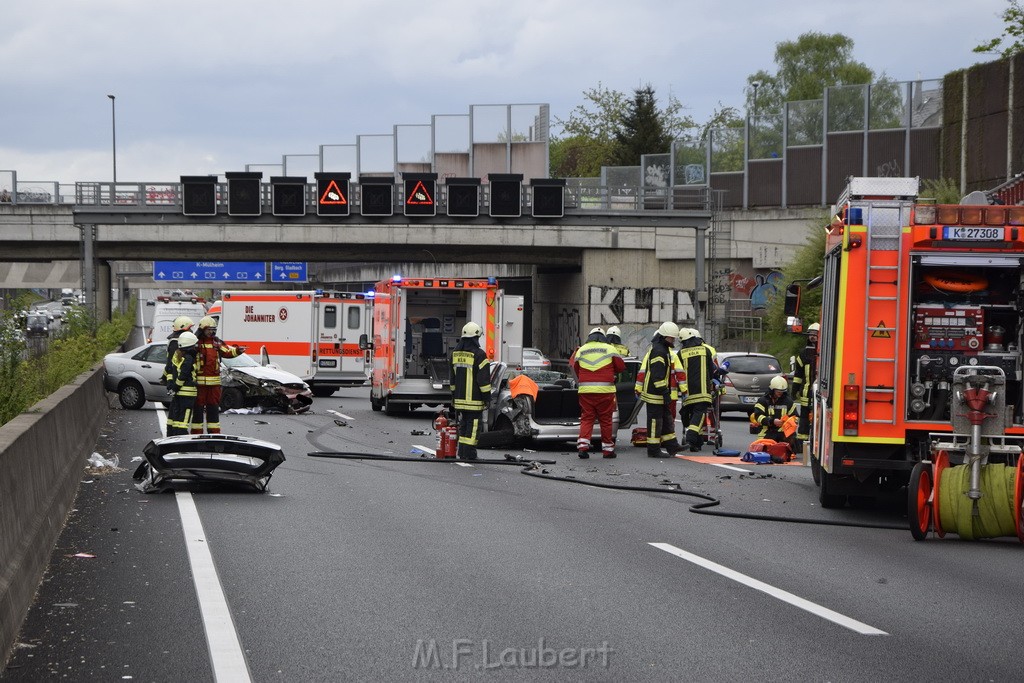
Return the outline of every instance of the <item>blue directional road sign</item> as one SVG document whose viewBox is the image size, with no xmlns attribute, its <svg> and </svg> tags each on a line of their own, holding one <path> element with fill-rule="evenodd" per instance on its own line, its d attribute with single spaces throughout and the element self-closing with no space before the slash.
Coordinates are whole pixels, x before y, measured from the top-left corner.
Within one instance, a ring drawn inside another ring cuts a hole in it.
<svg viewBox="0 0 1024 683">
<path fill-rule="evenodd" d="M 153 280 L 158 281 L 165 281 L 262 282 L 266 281 L 266 262 L 195 262 L 173 261 L 153 261 Z"/>
<path fill-rule="evenodd" d="M 285 282 L 304 283 L 308 281 L 307 272 L 307 262 L 271 262 L 271 269 L 270 270 L 272 282 Z"/>
</svg>

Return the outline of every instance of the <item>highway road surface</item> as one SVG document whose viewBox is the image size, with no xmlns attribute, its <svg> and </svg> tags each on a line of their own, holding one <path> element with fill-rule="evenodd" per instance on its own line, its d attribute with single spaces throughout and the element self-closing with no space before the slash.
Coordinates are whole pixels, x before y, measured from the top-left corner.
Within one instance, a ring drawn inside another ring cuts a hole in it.
<svg viewBox="0 0 1024 683">
<path fill-rule="evenodd" d="M 96 452 L 119 458 L 121 469 L 101 475 L 83 471 L 80 493 L 1 681 L 315 681 L 491 679 L 713 681 L 998 681 L 1021 680 L 1019 623 L 1024 604 L 1019 578 L 1024 550 L 1015 538 L 965 543 L 953 537 L 915 542 L 906 527 L 905 502 L 899 497 L 865 509 L 822 510 L 807 467 L 796 465 L 747 465 L 715 457 L 652 459 L 620 432 L 620 458 L 579 460 L 571 450 L 489 450 L 482 456 L 504 461 L 505 453 L 557 461 L 545 471 L 584 482 L 658 488 L 663 492 L 626 491 L 525 476 L 518 466 L 445 462 L 388 462 L 312 457 L 314 451 L 407 455 L 435 444 L 429 409 L 394 418 L 370 411 L 368 387 L 319 398 L 305 416 L 225 414 L 223 431 L 277 442 L 287 456 L 264 494 L 184 487 L 173 493 L 142 494 L 130 477 L 147 442 L 162 435 L 165 415 L 150 403 L 141 411 L 120 410 L 115 397 Z M 721 500 L 710 512 L 858 524 L 837 526 L 696 514 L 690 507 L 703 500 L 669 492 L 672 488 Z M 742 415 L 725 420 L 725 446 L 742 449 L 751 439 Z"/>
</svg>

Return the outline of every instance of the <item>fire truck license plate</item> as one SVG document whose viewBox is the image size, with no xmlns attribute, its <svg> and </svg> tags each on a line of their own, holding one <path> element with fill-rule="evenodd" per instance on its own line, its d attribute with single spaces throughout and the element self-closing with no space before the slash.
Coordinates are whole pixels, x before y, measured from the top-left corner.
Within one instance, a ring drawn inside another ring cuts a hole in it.
<svg viewBox="0 0 1024 683">
<path fill-rule="evenodd" d="M 1004 238 L 1003 228 L 991 227 L 983 227 L 945 226 L 943 229 L 943 238 L 949 240 L 980 241 L 998 241 Z"/>
</svg>

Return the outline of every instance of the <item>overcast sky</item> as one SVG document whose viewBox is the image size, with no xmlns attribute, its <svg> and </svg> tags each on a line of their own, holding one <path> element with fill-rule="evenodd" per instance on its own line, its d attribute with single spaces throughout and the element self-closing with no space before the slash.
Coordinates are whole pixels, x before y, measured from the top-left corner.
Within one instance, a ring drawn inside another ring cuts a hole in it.
<svg viewBox="0 0 1024 683">
<path fill-rule="evenodd" d="M 896 80 L 940 78 L 949 71 L 992 59 L 970 51 L 979 42 L 1000 35 L 1006 0 L 735 0 L 726 3 L 703 0 L 512 0 L 356 1 L 177 0 L 161 3 L 144 0 L 2 0 L 0 14 L 0 170 L 16 169 L 20 181 L 110 181 L 112 173 L 111 93 L 116 96 L 117 177 L 121 181 L 172 182 L 180 176 L 244 170 L 245 165 L 280 163 L 282 155 L 316 154 L 320 144 L 354 144 L 358 135 L 390 133 L 394 124 L 428 124 L 432 114 L 466 114 L 470 104 L 549 103 L 553 117 L 565 118 L 597 84 L 627 93 L 649 83 L 659 96 L 675 95 L 699 123 L 707 119 L 718 103 L 742 108 L 746 77 L 759 69 L 774 70 L 774 45 L 809 31 L 846 34 L 855 40 L 855 58 Z M 307 159 L 293 160 L 303 173 Z M 277 176 L 279 168 L 255 168 Z"/>
</svg>

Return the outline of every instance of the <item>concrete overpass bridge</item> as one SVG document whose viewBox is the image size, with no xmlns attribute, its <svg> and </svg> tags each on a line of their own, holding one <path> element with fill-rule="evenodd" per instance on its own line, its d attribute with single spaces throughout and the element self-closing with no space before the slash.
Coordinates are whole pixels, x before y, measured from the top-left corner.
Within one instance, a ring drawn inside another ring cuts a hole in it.
<svg viewBox="0 0 1024 683">
<path fill-rule="evenodd" d="M 126 203 L 119 192 L 117 201 L 67 205 L 0 205 L 0 261 L 18 265 L 7 267 L 6 287 L 43 286 L 10 281 L 20 268 L 61 270 L 61 264 L 79 262 L 87 301 L 102 316 L 109 308 L 110 285 L 125 286 L 127 278 L 118 279 L 121 264 L 129 264 L 137 287 L 147 281 L 138 279 L 139 261 L 306 261 L 316 276 L 317 286 L 343 282 L 365 282 L 387 277 L 397 264 L 442 276 L 529 277 L 533 339 L 548 339 L 551 352 L 570 351 L 592 325 L 618 324 L 641 334 L 664 319 L 693 322 L 715 336 L 710 323 L 725 314 L 709 306 L 709 281 L 722 274 L 783 266 L 808 230 L 808 211 L 781 210 L 762 217 L 715 214 L 706 196 L 696 204 L 691 196 L 682 208 L 672 208 L 673 201 L 662 201 L 657 208 L 579 207 L 573 197 L 558 218 L 416 216 L 276 216 L 271 213 L 241 217 L 221 211 L 209 216 L 184 216 L 180 202 L 154 206 L 142 201 Z M 730 233 L 727 253 L 715 247 L 715 231 Z M 215 283 L 222 288 L 249 288 L 247 284 Z M 208 288 L 210 282 L 173 284 Z M 149 282 L 150 287 L 173 285 Z"/>
</svg>

